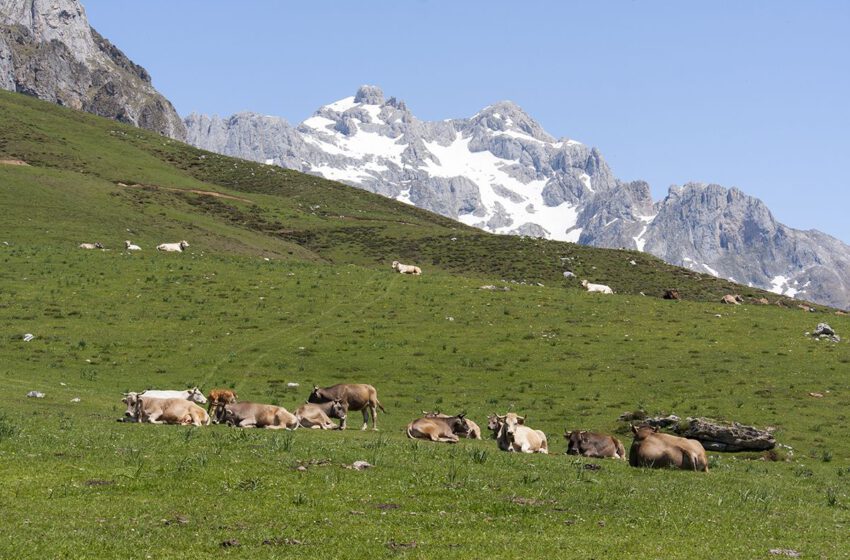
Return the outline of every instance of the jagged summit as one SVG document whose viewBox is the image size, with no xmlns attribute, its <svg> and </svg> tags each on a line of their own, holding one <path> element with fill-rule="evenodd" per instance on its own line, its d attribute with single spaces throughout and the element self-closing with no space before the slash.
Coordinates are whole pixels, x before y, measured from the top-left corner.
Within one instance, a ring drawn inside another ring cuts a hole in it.
<svg viewBox="0 0 850 560">
<path fill-rule="evenodd" d="M 623 182 L 614 175 L 599 150 L 569 139 L 556 140 L 518 105 L 506 100 L 488 106 L 469 118 L 429 122 L 419 120 L 397 98 L 386 99 L 378 86 L 362 86 L 354 95 L 321 107 L 296 128 L 279 119 L 241 114 L 225 120 L 193 115 L 186 120 L 190 141 L 197 146 L 231 155 L 263 161 L 337 180 L 448 216 L 464 223 L 496 233 L 537 236 L 598 246 L 635 249 L 651 253 L 673 264 L 782 293 L 841 307 L 850 307 L 850 277 L 850 247 L 819 232 L 799 232 L 777 222 L 764 203 L 737 189 L 695 182 L 673 187 L 662 201 L 654 202 L 649 185 L 642 181 Z"/>
<path fill-rule="evenodd" d="M 159 94 L 150 83 L 150 75 L 124 55 L 120 50 L 90 27 L 84 9 L 78 0 L 3 0 L 0 4 L 0 87 L 145 128 L 179 139 L 185 138 L 185 127 L 170 102 Z"/>
</svg>

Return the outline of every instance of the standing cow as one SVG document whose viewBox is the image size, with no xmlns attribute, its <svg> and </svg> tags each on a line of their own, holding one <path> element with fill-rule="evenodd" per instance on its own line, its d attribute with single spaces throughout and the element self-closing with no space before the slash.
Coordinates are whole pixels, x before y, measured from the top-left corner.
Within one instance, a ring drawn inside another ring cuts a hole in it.
<svg viewBox="0 0 850 560">
<path fill-rule="evenodd" d="M 385 409 L 378 400 L 377 393 L 373 386 L 366 384 L 338 384 L 330 387 L 322 388 L 315 386 L 308 398 L 308 403 L 323 403 L 338 400 L 343 404 L 347 415 L 347 411 L 362 411 L 364 423 L 361 429 L 366 431 L 370 412 L 372 417 L 372 429 L 377 431 L 377 408 L 386 413 Z M 346 418 L 341 418 L 340 430 L 346 429 Z"/>
<path fill-rule="evenodd" d="M 704 448 L 698 441 L 658 432 L 658 428 L 647 425 L 636 427 L 632 425 L 631 429 L 635 437 L 629 453 L 629 464 L 634 467 L 649 467 L 656 468 L 673 467 L 681 469 L 708 472 L 708 463 Z"/>
</svg>

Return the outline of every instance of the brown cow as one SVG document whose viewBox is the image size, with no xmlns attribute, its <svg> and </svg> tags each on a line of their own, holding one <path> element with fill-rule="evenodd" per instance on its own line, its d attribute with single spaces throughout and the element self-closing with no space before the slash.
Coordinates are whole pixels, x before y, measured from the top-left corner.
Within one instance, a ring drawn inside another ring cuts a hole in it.
<svg viewBox="0 0 850 560">
<path fill-rule="evenodd" d="M 224 407 L 224 420 L 228 425 L 242 427 L 254 427 L 272 429 L 283 429 L 292 430 L 297 429 L 299 424 L 298 419 L 284 408 L 274 405 L 243 402 L 239 403 L 229 404 Z"/>
<path fill-rule="evenodd" d="M 464 418 L 464 413 L 459 415 L 448 417 L 425 417 L 419 418 L 409 423 L 406 429 L 407 436 L 410 438 L 424 439 L 436 442 L 458 443 L 459 439 L 457 433 L 466 433 L 469 429 L 467 422 Z"/>
<path fill-rule="evenodd" d="M 331 418 L 345 419 L 346 415 L 345 409 L 341 401 L 337 400 L 319 404 L 311 403 L 307 403 L 300 406 L 295 413 L 300 425 L 305 428 L 322 429 L 338 429 L 337 425 L 331 421 Z"/>
<path fill-rule="evenodd" d="M 238 397 L 234 390 L 228 389 L 211 389 L 208 395 L 208 407 L 207 411 L 212 418 L 212 421 L 217 424 L 223 420 L 224 410 L 224 405 L 236 403 Z"/>
<path fill-rule="evenodd" d="M 204 409 L 189 400 L 178 398 L 160 398 L 139 396 L 134 393 L 129 393 L 121 400 L 128 406 L 125 417 L 134 418 L 136 422 L 147 422 L 155 424 L 177 424 L 186 425 L 191 424 L 197 426 L 210 425 L 210 418 Z"/>
<path fill-rule="evenodd" d="M 656 468 L 673 467 L 681 469 L 708 472 L 708 464 L 705 451 L 701 444 L 697 441 L 658 432 L 658 428 L 645 425 L 636 427 L 632 424 L 631 429 L 635 436 L 629 454 L 629 462 L 632 467 L 651 467 Z"/>
<path fill-rule="evenodd" d="M 371 412 L 373 430 L 377 431 L 376 421 L 377 417 L 377 408 L 386 413 L 385 409 L 378 400 L 377 393 L 373 386 L 366 384 L 338 384 L 330 387 L 322 388 L 315 386 L 308 398 L 308 403 L 321 403 L 340 400 L 344 407 L 346 412 L 351 411 L 362 411 L 364 420 L 362 430 L 366 430 L 368 426 L 369 413 Z M 339 429 L 346 430 L 346 418 L 342 418 Z"/>
<path fill-rule="evenodd" d="M 568 440 L 567 454 L 596 458 L 612 458 L 625 460 L 627 458 L 623 444 L 616 438 L 606 434 L 583 431 L 566 431 L 564 437 Z"/>
<path fill-rule="evenodd" d="M 470 439 L 482 439 L 480 427 L 474 422 L 466 418 L 466 422 L 468 426 L 468 431 L 464 432 L 456 432 L 456 434 L 462 437 Z M 450 416 L 439 412 L 440 411 L 422 411 L 424 417 L 429 418 L 450 418 Z"/>
</svg>

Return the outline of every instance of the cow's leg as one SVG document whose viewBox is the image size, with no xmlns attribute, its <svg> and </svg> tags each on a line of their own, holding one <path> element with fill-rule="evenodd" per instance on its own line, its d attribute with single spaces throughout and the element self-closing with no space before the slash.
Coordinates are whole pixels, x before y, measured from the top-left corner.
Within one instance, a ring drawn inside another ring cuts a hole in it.
<svg viewBox="0 0 850 560">
<path fill-rule="evenodd" d="M 166 422 L 158 420 L 161 416 L 161 412 L 156 412 L 149 415 L 143 415 L 141 420 L 154 424 L 163 424 Z"/>
<path fill-rule="evenodd" d="M 256 427 L 256 420 L 248 418 L 245 418 L 238 422 L 236 426 L 244 428 L 251 427 Z"/>
<path fill-rule="evenodd" d="M 362 427 L 361 430 L 366 430 L 368 427 L 369 411 L 369 407 L 367 406 L 362 409 L 363 418 L 363 422 L 364 422 Z M 373 421 L 373 426 L 374 424 L 374 419 Z"/>
<path fill-rule="evenodd" d="M 372 416 L 372 419 L 373 431 L 378 431 L 377 424 L 376 425 L 377 419 L 377 406 L 374 404 L 370 404 L 369 408 Z"/>
</svg>

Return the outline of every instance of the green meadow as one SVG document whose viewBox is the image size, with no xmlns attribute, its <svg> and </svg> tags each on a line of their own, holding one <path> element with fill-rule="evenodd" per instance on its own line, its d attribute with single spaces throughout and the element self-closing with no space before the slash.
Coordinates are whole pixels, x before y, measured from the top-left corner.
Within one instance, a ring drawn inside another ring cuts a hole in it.
<svg viewBox="0 0 850 560">
<path fill-rule="evenodd" d="M 763 292 L 670 266 L 646 254 L 486 234 L 430 213 L 318 178 L 204 152 L 143 131 L 0 91 L 0 159 L 28 162 L 0 167 L 0 558 L 363 558 L 783 558 L 792 550 L 807 558 L 850 558 L 850 448 L 848 427 L 850 344 L 813 341 L 804 334 L 823 321 L 850 337 L 850 320 L 823 307 L 807 314 L 794 305 L 754 305 Z M 120 423 L 122 392 L 147 388 L 234 387 L 241 399 L 297 408 L 313 386 L 340 382 L 372 383 L 388 413 L 378 415 L 379 432 L 360 432 L 360 413 L 352 413 L 347 432 L 298 429 L 292 432 Z M 628 425 L 617 416 L 633 410 L 731 420 L 773 429 L 780 446 L 774 453 L 710 454 L 710 473 L 635 469 L 624 462 L 567 457 L 563 431 L 580 428 L 614 433 L 629 447 Z M 486 430 L 486 415 L 514 409 L 549 436 L 550 456 L 501 453 L 490 438 L 450 445 L 408 440 L 403 429 L 422 409 L 464 412 Z M 612 285 L 615 296 L 590 295 L 562 272 Z M 393 259 L 422 265 L 422 277 L 398 276 L 389 267 Z M 184 239 L 192 246 L 183 254 L 157 253 L 154 245 Z M 719 296 L 735 292 L 746 297 L 744 306 L 721 306 Z M 107 251 L 81 251 L 79 242 L 104 242 Z M 659 298 L 666 288 L 679 289 L 682 302 Z M 144 247 L 138 254 L 122 251 L 125 238 Z M 375 466 L 362 472 L 345 467 L 360 459 Z M 46 394 L 42 399 L 24 397 L 32 389 Z"/>
</svg>

